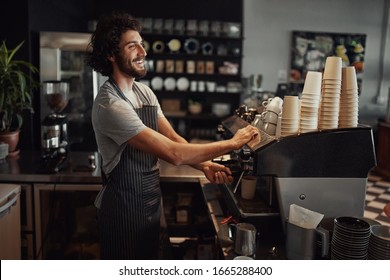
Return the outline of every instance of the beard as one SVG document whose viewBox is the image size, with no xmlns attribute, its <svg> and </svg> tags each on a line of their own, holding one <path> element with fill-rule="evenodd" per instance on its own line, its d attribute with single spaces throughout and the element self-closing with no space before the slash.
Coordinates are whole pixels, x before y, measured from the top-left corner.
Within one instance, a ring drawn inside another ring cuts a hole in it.
<svg viewBox="0 0 390 280">
<path fill-rule="evenodd" d="M 142 58 L 138 57 L 130 62 L 132 63 L 128 63 L 127 64 L 127 60 L 122 56 L 120 55 L 116 58 L 118 58 L 117 65 L 118 63 L 118 68 L 123 72 L 130 76 L 135 78 L 136 79 L 142 78 L 143 77 L 147 74 L 147 70 L 144 63 L 144 68 L 140 69 L 137 69 L 137 68 L 133 66 L 133 63 L 136 64 L 138 59 L 139 60 Z"/>
</svg>

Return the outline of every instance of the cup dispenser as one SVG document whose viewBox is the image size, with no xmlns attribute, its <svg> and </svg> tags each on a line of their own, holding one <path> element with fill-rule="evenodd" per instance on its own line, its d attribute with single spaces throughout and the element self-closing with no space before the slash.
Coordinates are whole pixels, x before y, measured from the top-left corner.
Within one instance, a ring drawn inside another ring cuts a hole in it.
<svg viewBox="0 0 390 280">
<path fill-rule="evenodd" d="M 248 217 L 255 216 L 280 215 L 281 223 L 285 231 L 285 222 L 289 214 L 289 207 L 292 203 L 323 214 L 325 218 L 333 218 L 339 216 L 364 216 L 366 188 L 368 173 L 376 164 L 375 149 L 373 140 L 372 127 L 360 125 L 357 127 L 311 132 L 277 139 L 266 135 L 260 130 L 262 138 L 261 142 L 251 147 L 244 147 L 247 155 L 249 149 L 253 162 L 252 173 L 260 178 L 265 178 L 269 181 L 266 193 L 271 194 L 273 187 L 276 198 L 274 204 L 271 199 L 266 202 L 272 205 L 263 212 L 260 208 L 258 212 L 243 213 L 243 201 L 238 204 L 241 216 Z M 227 137 L 234 135 L 239 128 L 246 126 L 250 123 L 235 115 L 228 118 L 222 122 Z M 237 201 L 228 187 L 227 192 Z M 247 202 L 255 205 L 256 201 L 248 201 Z"/>
</svg>

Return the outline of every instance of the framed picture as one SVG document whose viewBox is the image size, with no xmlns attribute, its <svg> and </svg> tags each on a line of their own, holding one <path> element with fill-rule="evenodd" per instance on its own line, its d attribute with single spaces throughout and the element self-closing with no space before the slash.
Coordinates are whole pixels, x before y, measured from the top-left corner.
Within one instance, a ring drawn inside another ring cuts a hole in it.
<svg viewBox="0 0 390 280">
<path fill-rule="evenodd" d="M 316 71 L 323 72 L 327 56 L 337 56 L 341 57 L 344 66 L 355 66 L 359 85 L 361 85 L 364 68 L 364 60 L 366 44 L 366 34 L 344 33 L 310 32 L 306 31 L 293 31 L 292 34 L 291 55 L 290 76 L 290 88 L 294 88 L 298 92 L 302 89 L 306 74 L 309 71 Z M 361 86 L 359 86 L 359 94 L 360 90 Z"/>
</svg>

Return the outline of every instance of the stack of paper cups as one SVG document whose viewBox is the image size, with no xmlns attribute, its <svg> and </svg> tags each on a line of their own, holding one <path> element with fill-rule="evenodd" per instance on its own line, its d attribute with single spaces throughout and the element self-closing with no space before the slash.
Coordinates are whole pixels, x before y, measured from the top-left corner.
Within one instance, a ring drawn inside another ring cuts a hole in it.
<svg viewBox="0 0 390 280">
<path fill-rule="evenodd" d="M 321 94 L 321 102 L 320 106 L 318 128 L 321 130 L 334 129 L 338 128 L 338 124 L 340 104 L 340 99 L 342 80 L 342 61 L 340 57 L 334 56 L 330 56 L 332 57 L 327 57 L 324 70 L 322 83 Z"/>
<path fill-rule="evenodd" d="M 358 87 L 356 75 L 356 71 L 354 66 L 350 66 L 342 68 L 342 88 L 340 98 L 339 126 L 341 128 L 356 127 L 358 124 Z"/>
<path fill-rule="evenodd" d="M 309 71 L 306 76 L 303 91 L 301 96 L 300 105 L 300 125 L 299 129 L 300 133 L 305 133 L 315 131 L 317 131 L 318 127 L 318 115 L 320 103 L 321 92 L 322 74 L 321 72 Z"/>
<path fill-rule="evenodd" d="M 284 96 L 284 100 L 283 104 L 281 120 L 281 137 L 283 137 L 291 135 L 295 135 L 299 133 L 299 112 L 300 104 L 298 96 Z"/>
</svg>

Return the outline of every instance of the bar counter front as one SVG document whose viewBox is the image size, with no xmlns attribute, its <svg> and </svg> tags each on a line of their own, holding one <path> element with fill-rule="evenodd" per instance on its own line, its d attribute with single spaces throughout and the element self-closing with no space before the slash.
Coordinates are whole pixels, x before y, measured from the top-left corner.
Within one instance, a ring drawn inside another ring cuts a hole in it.
<svg viewBox="0 0 390 280">
<path fill-rule="evenodd" d="M 44 250 L 43 243 L 48 242 L 44 232 L 50 231 L 49 218 L 45 216 L 45 212 L 50 212 L 51 200 L 59 198 L 47 193 L 71 193 L 75 195 L 75 200 L 79 200 L 89 194 L 88 198 L 90 205 L 81 207 L 75 207 L 76 211 L 83 208 L 89 209 L 85 216 L 96 216 L 91 213 L 93 206 L 93 199 L 101 187 L 100 167 L 98 162 L 95 169 L 90 168 L 89 156 L 95 153 L 81 152 L 71 152 L 68 163 L 64 169 L 57 173 L 47 174 L 37 172 L 41 158 L 40 151 L 21 151 L 17 157 L 9 157 L 0 162 L 0 186 L 8 184 L 21 185 L 22 189 L 21 199 L 22 259 L 62 259 L 64 255 L 51 255 Z M 203 173 L 188 166 L 175 166 L 164 161 L 160 161 L 160 168 L 161 184 L 169 190 L 171 185 L 180 187 L 175 190 L 179 192 L 182 187 L 184 192 L 190 188 L 201 190 L 204 207 L 207 212 L 207 217 L 212 228 L 214 241 L 211 247 L 214 252 L 197 256 L 204 259 L 232 259 L 238 255 L 234 251 L 234 243 L 231 238 L 231 229 L 229 225 L 234 219 L 226 222 L 228 217 L 232 214 L 226 206 L 221 190 L 224 186 L 212 184 L 206 179 Z M 275 258 L 284 258 L 283 251 L 283 235 L 279 232 L 272 232 L 271 228 L 260 226 L 256 259 Z M 67 255 L 66 259 L 95 259 L 98 249 L 86 246 L 84 251 L 96 251 L 90 254 L 79 254 Z M 74 208 L 74 203 L 67 198 L 65 202 Z M 94 223 L 90 220 L 86 218 L 83 223 Z M 272 240 L 265 239 L 266 236 L 273 236 Z"/>
</svg>

